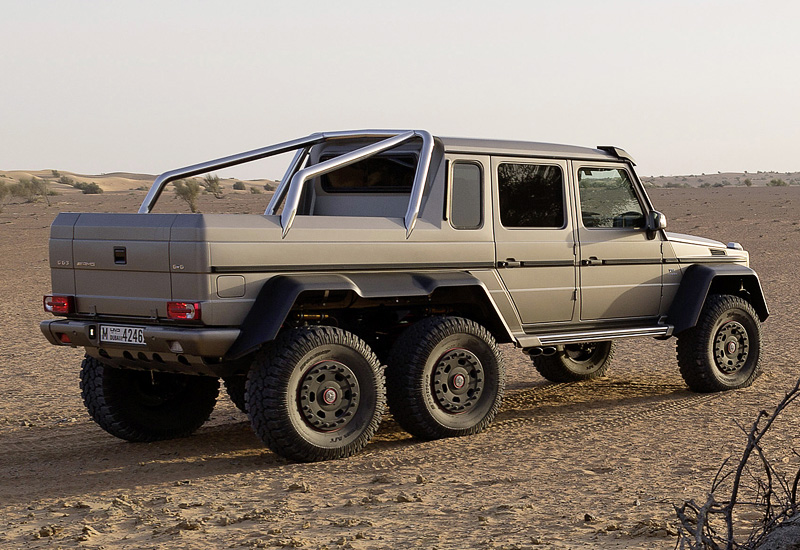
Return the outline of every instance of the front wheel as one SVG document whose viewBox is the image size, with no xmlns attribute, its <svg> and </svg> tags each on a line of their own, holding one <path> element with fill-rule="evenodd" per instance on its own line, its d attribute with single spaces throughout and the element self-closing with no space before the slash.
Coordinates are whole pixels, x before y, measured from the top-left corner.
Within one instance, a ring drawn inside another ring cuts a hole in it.
<svg viewBox="0 0 800 550">
<path fill-rule="evenodd" d="M 482 430 L 491 423 L 501 404 L 504 387 L 504 364 L 494 339 L 485 328 L 471 320 L 457 317 L 431 317 L 418 322 L 406 330 L 394 344 L 387 369 L 389 406 L 395 419 L 409 433 L 423 439 L 433 439 L 473 434 Z"/>
<path fill-rule="evenodd" d="M 760 321 L 752 305 L 741 297 L 732 295 L 713 295 L 708 298 L 696 326 L 678 335 L 677 354 L 681 374 L 691 390 L 699 392 L 712 392 L 749 387 L 759 374 L 762 342 Z"/>
<path fill-rule="evenodd" d="M 154 441 L 188 436 L 201 426 L 209 417 L 216 403 L 220 383 L 217 378 L 151 371 L 122 369 L 109 366 L 88 355 L 81 364 L 81 387 L 83 400 L 91 416 L 104 430 L 117 437 L 130 441 Z"/>
<path fill-rule="evenodd" d="M 614 341 L 608 341 L 598 342 L 573 344 L 558 346 L 555 354 L 548 356 L 538 356 L 533 359 L 534 366 L 543 377 L 552 382 L 569 382 L 595 379 L 604 376 L 614 355 Z"/>
<path fill-rule="evenodd" d="M 268 447 L 281 456 L 303 462 L 342 458 L 352 455 L 364 447 L 377 431 L 385 405 L 385 385 L 383 371 L 377 358 L 364 341 L 349 332 L 334 327 L 312 326 L 287 331 L 257 354 L 247 378 L 246 406 L 254 431 Z"/>
</svg>

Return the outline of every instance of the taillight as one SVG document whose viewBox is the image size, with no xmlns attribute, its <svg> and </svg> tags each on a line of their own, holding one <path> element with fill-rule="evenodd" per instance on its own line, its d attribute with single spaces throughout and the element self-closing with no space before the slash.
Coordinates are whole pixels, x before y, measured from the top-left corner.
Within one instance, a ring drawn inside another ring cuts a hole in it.
<svg viewBox="0 0 800 550">
<path fill-rule="evenodd" d="M 192 303 L 188 302 L 167 302 L 167 318 L 175 320 L 200 320 L 201 316 L 201 304 L 197 302 Z"/>
<path fill-rule="evenodd" d="M 43 306 L 45 311 L 51 313 L 58 315 L 66 315 L 74 312 L 74 300 L 72 296 L 59 296 L 45 295 L 43 299 Z"/>
</svg>

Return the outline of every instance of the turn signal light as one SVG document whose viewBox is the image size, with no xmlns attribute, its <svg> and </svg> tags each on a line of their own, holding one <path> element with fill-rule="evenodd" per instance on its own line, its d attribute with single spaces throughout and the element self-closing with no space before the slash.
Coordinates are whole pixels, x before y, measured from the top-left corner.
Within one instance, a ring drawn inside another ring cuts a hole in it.
<svg viewBox="0 0 800 550">
<path fill-rule="evenodd" d="M 201 304 L 197 302 L 192 303 L 188 302 L 167 302 L 167 318 L 175 320 L 200 320 L 201 316 Z"/>
<path fill-rule="evenodd" d="M 74 312 L 74 300 L 72 296 L 59 296 L 45 295 L 43 299 L 43 305 L 45 312 L 52 313 L 58 315 L 66 315 Z"/>
</svg>

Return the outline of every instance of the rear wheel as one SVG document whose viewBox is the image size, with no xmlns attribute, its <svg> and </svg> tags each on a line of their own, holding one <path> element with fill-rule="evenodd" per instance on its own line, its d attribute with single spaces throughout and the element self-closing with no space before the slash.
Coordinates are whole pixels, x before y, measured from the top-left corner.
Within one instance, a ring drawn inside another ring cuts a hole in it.
<svg viewBox="0 0 800 550">
<path fill-rule="evenodd" d="M 385 385 L 383 371 L 377 358 L 364 341 L 352 334 L 338 328 L 317 326 L 290 330 L 257 354 L 248 376 L 246 396 L 247 409 L 254 431 L 271 450 L 289 459 L 305 462 L 347 457 L 362 449 L 377 431 L 385 406 Z"/>
<path fill-rule="evenodd" d="M 245 394 L 247 375 L 233 375 L 223 378 L 227 394 L 236 407 L 243 413 L 247 413 Z"/>
<path fill-rule="evenodd" d="M 696 326 L 678 334 L 677 350 L 678 362 L 682 376 L 691 389 L 698 392 L 711 392 L 722 391 L 750 386 L 760 372 L 761 344 L 761 326 L 757 315 L 751 304 L 739 296 L 729 295 L 712 295 L 707 300 Z"/>
<path fill-rule="evenodd" d="M 217 378 L 190 375 L 114 368 L 104 364 L 94 358 L 87 356 L 82 363 L 81 382 L 82 397 L 91 417 L 105 430 L 116 437 L 130 441 L 154 441 L 188 436 L 201 426 L 209 417 L 215 405 L 220 384 Z"/>
<path fill-rule="evenodd" d="M 484 327 L 470 320 L 456 317 L 431 317 L 418 322 L 406 330 L 394 344 L 387 370 L 388 402 L 393 415 L 400 425 L 411 434 L 424 439 L 433 439 L 474 434 L 488 426 L 494 418 L 501 404 L 504 387 L 504 364 L 494 339 Z"/>
<path fill-rule="evenodd" d="M 603 376 L 607 371 L 614 354 L 614 341 L 609 341 L 600 342 L 571 344 L 558 346 L 555 354 L 548 356 L 538 356 L 532 359 L 536 369 L 546 379 L 553 382 L 568 382 L 595 379 Z"/>
</svg>

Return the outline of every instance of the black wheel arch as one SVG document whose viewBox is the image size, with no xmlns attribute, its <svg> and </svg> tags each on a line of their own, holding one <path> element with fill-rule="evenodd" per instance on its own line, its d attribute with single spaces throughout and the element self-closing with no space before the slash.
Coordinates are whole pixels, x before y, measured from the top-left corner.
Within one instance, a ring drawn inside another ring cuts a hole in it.
<svg viewBox="0 0 800 550">
<path fill-rule="evenodd" d="M 758 275 L 751 268 L 736 264 L 721 265 L 693 264 L 686 269 L 677 292 L 670 307 L 666 321 L 673 326 L 675 335 L 697 325 L 703 306 L 711 294 L 728 294 L 742 297 L 752 305 L 761 321 L 765 321 L 769 315 L 769 311 Z"/>
<path fill-rule="evenodd" d="M 472 318 L 486 327 L 498 342 L 511 342 L 514 338 L 482 282 L 466 271 L 437 271 L 433 272 L 359 273 L 336 273 L 276 275 L 264 283 L 250 311 L 241 326 L 241 334 L 225 356 L 230 360 L 242 357 L 255 351 L 264 344 L 275 339 L 292 312 L 302 310 L 314 311 L 319 308 L 344 309 L 358 303 L 358 307 L 401 304 L 416 306 L 443 304 L 453 305 L 461 314 Z"/>
</svg>

